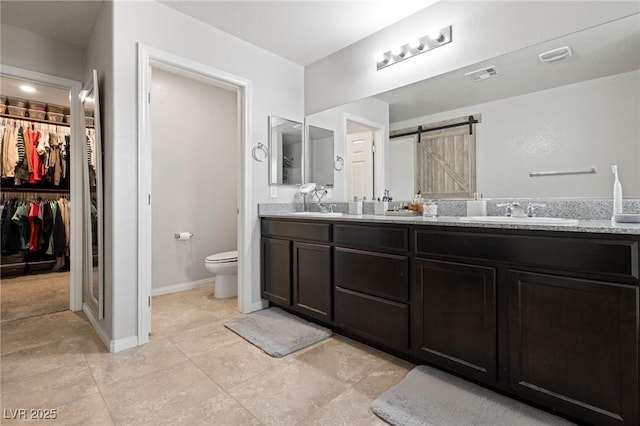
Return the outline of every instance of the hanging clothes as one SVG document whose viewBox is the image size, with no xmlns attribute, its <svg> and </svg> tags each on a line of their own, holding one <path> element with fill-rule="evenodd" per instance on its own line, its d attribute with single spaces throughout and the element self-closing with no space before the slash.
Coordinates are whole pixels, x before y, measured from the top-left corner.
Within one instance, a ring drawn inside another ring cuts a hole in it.
<svg viewBox="0 0 640 426">
<path fill-rule="evenodd" d="M 17 188 L 26 185 L 30 187 L 47 188 L 70 188 L 71 153 L 70 146 L 70 127 L 63 125 L 34 122 L 24 119 L 0 118 L 0 176 L 3 180 L 2 184 Z M 95 129 L 87 129 L 87 141 L 95 141 Z M 90 170 L 95 168 L 95 155 L 89 154 Z"/>
</svg>

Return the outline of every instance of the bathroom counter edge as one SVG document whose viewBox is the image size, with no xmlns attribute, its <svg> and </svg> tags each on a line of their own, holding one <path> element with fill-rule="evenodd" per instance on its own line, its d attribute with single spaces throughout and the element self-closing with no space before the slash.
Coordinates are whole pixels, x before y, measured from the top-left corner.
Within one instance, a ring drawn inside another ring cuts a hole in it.
<svg viewBox="0 0 640 426">
<path fill-rule="evenodd" d="M 345 214 L 341 216 L 324 218 L 318 215 L 310 216 L 295 216 L 285 212 L 279 213 L 260 214 L 260 218 L 273 218 L 297 221 L 320 221 L 374 223 L 388 223 L 431 226 L 444 226 L 474 228 L 507 229 L 537 230 L 544 231 L 582 233 L 596 233 L 617 234 L 640 235 L 640 223 L 615 223 L 609 220 L 580 220 L 577 225 L 534 225 L 516 224 L 482 223 L 464 222 L 455 216 L 446 216 L 431 218 L 419 216 L 413 217 L 406 217 L 375 215 L 366 214 L 360 215 L 353 215 Z"/>
</svg>

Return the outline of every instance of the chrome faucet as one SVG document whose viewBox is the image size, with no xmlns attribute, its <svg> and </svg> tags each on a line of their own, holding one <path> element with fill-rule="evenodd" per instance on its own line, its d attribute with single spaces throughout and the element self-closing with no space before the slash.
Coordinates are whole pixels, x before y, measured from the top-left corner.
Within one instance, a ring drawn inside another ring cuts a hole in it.
<svg viewBox="0 0 640 426">
<path fill-rule="evenodd" d="M 535 211 L 536 207 L 546 207 L 546 204 L 536 203 L 528 203 L 526 213 L 527 217 L 536 217 L 536 215 Z"/>
<path fill-rule="evenodd" d="M 320 203 L 317 203 L 320 209 L 320 212 L 323 213 L 334 213 L 334 209 L 336 206 L 336 204 L 330 204 L 327 206 L 324 205 Z"/>
<path fill-rule="evenodd" d="M 497 207 L 506 207 L 505 216 L 508 217 L 522 218 L 527 217 L 536 217 L 535 210 L 536 207 L 546 207 L 546 204 L 532 203 L 528 203 L 526 208 L 526 212 L 522 204 L 518 202 L 511 202 L 505 203 L 496 204 Z"/>
<path fill-rule="evenodd" d="M 525 217 L 524 210 L 522 206 L 519 202 L 510 202 L 508 203 L 500 203 L 495 205 L 498 207 L 506 207 L 505 216 L 508 217 L 520 217 L 518 218 Z"/>
</svg>

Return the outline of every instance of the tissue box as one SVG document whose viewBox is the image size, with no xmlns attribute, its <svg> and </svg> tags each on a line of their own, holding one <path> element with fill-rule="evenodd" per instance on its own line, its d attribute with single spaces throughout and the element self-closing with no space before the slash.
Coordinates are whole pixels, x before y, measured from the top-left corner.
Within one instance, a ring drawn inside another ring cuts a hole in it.
<svg viewBox="0 0 640 426">
<path fill-rule="evenodd" d="M 362 201 L 357 201 L 355 202 L 349 202 L 348 205 L 348 213 L 351 215 L 362 215 L 363 213 L 363 205 Z"/>
<path fill-rule="evenodd" d="M 389 202 L 385 201 L 386 202 L 375 202 L 374 205 L 374 214 L 377 215 L 384 215 L 385 213 L 389 208 Z"/>
<path fill-rule="evenodd" d="M 467 202 L 467 216 L 487 216 L 487 200 L 471 200 Z"/>
</svg>

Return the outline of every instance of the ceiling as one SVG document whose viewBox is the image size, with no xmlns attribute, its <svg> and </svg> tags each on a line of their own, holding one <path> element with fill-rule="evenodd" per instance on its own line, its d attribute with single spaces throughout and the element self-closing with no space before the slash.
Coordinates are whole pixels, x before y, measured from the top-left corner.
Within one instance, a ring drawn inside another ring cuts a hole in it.
<svg viewBox="0 0 640 426">
<path fill-rule="evenodd" d="M 304 66 L 308 65 L 356 42 L 436 2 L 436 0 L 391 0 L 321 1 L 315 0 L 279 1 L 177 1 L 158 0 L 163 4 L 215 27 L 257 46 Z"/>
<path fill-rule="evenodd" d="M 9 25 L 31 31 L 62 42 L 82 47 L 87 45 L 90 34 L 103 2 L 102 0 L 76 1 L 0 0 L 0 22 L 4 25 Z"/>
<path fill-rule="evenodd" d="M 296 63 L 305 66 L 354 43 L 436 2 L 438 0 L 340 0 L 336 1 L 306 0 L 272 1 L 227 0 L 169 1 L 159 0 L 162 4 Z M 1 0 L 0 5 L 1 24 L 25 29 L 67 43 L 83 47 L 87 45 L 90 34 L 104 0 L 77 1 Z"/>
</svg>

